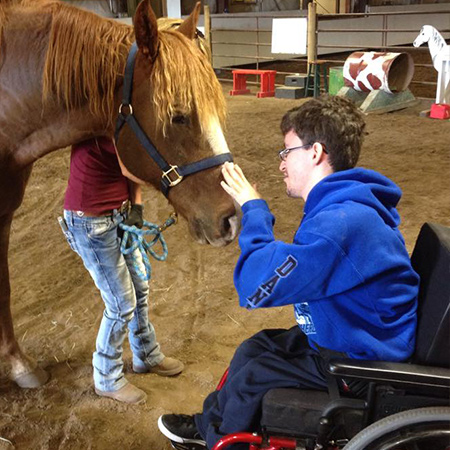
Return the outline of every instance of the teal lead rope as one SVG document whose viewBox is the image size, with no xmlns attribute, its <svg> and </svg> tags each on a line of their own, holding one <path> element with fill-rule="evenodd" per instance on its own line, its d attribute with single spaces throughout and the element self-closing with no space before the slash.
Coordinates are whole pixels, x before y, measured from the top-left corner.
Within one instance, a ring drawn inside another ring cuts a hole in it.
<svg viewBox="0 0 450 450">
<path fill-rule="evenodd" d="M 133 265 L 138 275 L 142 280 L 147 281 L 151 279 L 151 265 L 147 254 L 149 254 L 159 261 L 166 261 L 168 254 L 168 250 L 167 245 L 162 233 L 166 229 L 177 222 L 177 214 L 173 212 L 162 226 L 157 225 L 144 220 L 142 229 L 132 226 L 128 226 L 122 223 L 118 226 L 124 230 L 120 249 L 123 255 L 131 255 Z M 140 269 L 140 265 L 137 257 L 133 254 L 136 249 L 140 250 L 145 269 L 145 273 Z M 161 244 L 162 250 L 162 254 L 156 253 L 152 247 L 159 241 Z"/>
</svg>

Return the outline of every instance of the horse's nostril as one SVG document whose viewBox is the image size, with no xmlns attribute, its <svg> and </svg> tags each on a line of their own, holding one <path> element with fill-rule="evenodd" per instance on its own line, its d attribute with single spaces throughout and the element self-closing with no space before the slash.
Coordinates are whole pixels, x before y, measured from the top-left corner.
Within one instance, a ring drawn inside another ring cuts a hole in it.
<svg viewBox="0 0 450 450">
<path fill-rule="evenodd" d="M 222 219 L 222 236 L 228 238 L 232 240 L 235 238 L 237 233 L 239 229 L 239 220 L 238 215 L 234 214 L 232 215 L 228 215 Z"/>
<path fill-rule="evenodd" d="M 222 219 L 221 230 L 221 235 L 224 236 L 228 234 L 231 228 L 231 224 L 230 222 L 231 216 L 227 216 Z"/>
</svg>

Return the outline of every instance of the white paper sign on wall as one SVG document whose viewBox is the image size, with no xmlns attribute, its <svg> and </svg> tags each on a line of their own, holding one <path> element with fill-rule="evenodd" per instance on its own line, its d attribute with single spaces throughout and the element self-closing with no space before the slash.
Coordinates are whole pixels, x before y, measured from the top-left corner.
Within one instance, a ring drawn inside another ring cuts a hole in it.
<svg viewBox="0 0 450 450">
<path fill-rule="evenodd" d="M 167 1 L 167 17 L 172 18 L 181 18 L 181 1 L 179 0 L 164 0 L 162 1 Z"/>
<path fill-rule="evenodd" d="M 307 18 L 278 18 L 272 20 L 272 41 L 271 52 L 274 53 L 297 54 L 306 54 L 307 38 Z"/>
</svg>

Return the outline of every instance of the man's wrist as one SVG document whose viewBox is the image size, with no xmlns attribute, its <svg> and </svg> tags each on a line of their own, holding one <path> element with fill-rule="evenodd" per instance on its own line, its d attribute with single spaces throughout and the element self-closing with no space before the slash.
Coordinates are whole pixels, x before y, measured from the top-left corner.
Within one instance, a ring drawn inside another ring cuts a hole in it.
<svg viewBox="0 0 450 450">
<path fill-rule="evenodd" d="M 260 209 L 269 210 L 267 202 L 263 199 L 262 198 L 258 198 L 256 199 L 252 199 L 245 202 L 241 207 L 243 213 L 247 212 L 248 210 L 255 209 Z"/>
</svg>

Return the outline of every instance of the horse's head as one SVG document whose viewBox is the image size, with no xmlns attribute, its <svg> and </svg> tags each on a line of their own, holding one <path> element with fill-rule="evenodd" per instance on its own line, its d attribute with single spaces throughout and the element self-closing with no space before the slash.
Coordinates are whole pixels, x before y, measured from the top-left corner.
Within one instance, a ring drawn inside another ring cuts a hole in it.
<svg viewBox="0 0 450 450">
<path fill-rule="evenodd" d="M 200 5 L 196 6 L 194 12 L 176 30 L 158 31 L 156 19 L 147 0 L 143 0 L 137 9 L 134 20 L 135 34 L 138 51 L 136 58 L 133 85 L 132 107 L 134 116 L 168 166 L 178 166 L 168 174 L 172 185 L 166 194 L 176 211 L 187 219 L 191 233 L 197 241 L 218 246 L 227 244 L 236 237 L 239 227 L 236 206 L 219 184 L 222 179 L 220 161 L 229 157 L 229 151 L 222 129 L 225 117 L 225 103 L 221 87 L 206 56 L 194 42 Z M 160 188 L 162 170 L 148 154 L 130 127 L 124 126 L 117 144 L 119 157 L 128 172 L 138 180 Z M 215 165 L 179 179 L 178 172 L 182 174 L 187 165 L 209 158 L 215 160 Z"/>
<path fill-rule="evenodd" d="M 433 27 L 429 25 L 424 25 L 421 29 L 419 34 L 414 41 L 413 44 L 414 47 L 418 47 L 425 43 L 429 41 L 429 40 L 432 35 L 432 31 Z"/>
</svg>

